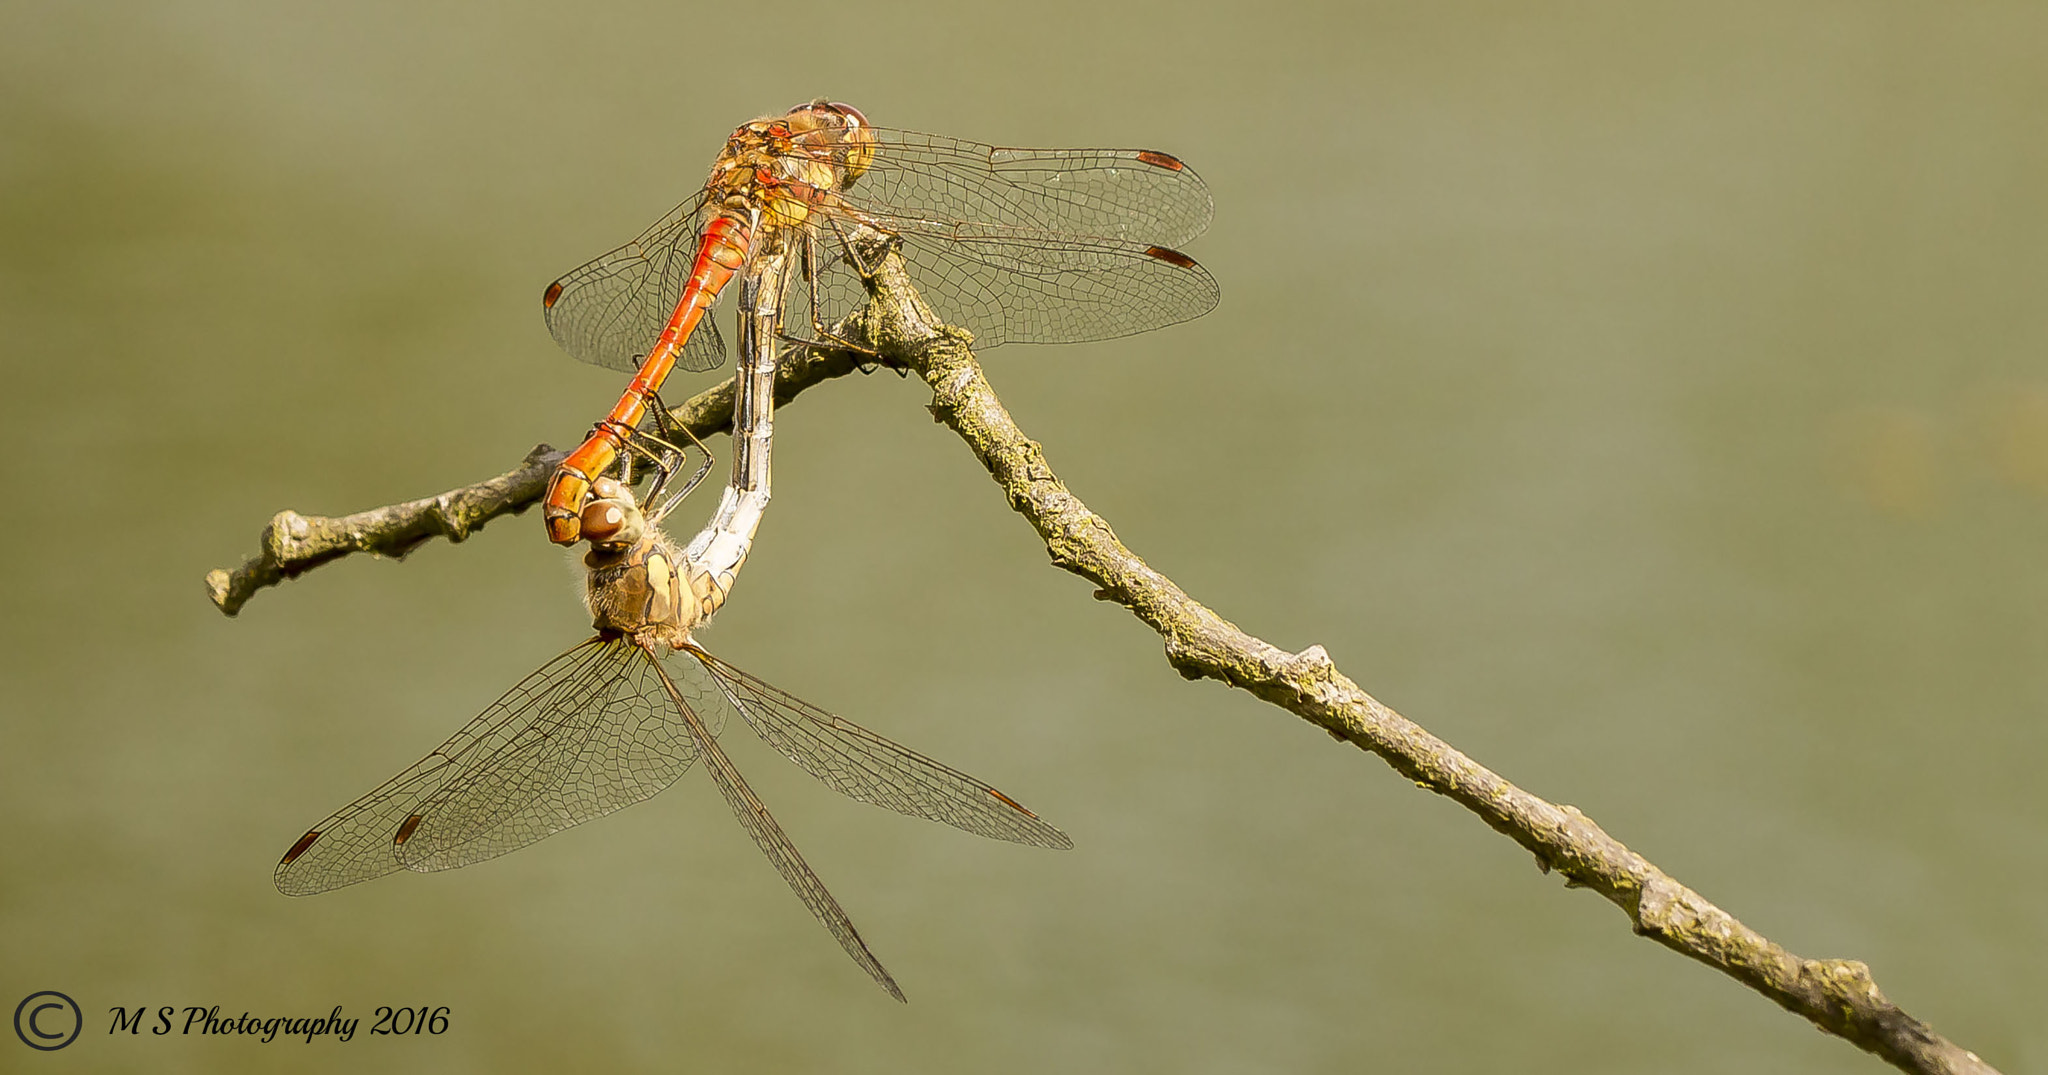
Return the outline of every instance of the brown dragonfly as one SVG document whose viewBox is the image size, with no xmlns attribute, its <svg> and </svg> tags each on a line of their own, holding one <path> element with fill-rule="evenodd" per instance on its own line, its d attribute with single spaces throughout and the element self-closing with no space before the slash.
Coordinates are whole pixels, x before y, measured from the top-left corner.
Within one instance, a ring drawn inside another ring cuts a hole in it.
<svg viewBox="0 0 2048 1075">
<path fill-rule="evenodd" d="M 543 665 L 419 762 L 315 826 L 292 846 L 275 870 L 276 887 L 289 896 L 324 892 L 405 869 L 426 872 L 461 867 L 519 849 L 564 829 L 647 799 L 677 781 L 699 759 L 743 826 L 801 899 L 860 966 L 899 1001 L 904 994 L 719 744 L 718 734 L 734 717 L 812 776 L 854 799 L 1001 840 L 1057 849 L 1073 847 L 1068 836 L 990 785 L 773 687 L 706 651 L 691 636 L 730 586 L 732 530 L 682 550 L 658 526 L 674 499 L 645 514 L 628 486 L 601 477 L 581 518 L 590 540 L 586 597 L 597 634 Z"/>
</svg>

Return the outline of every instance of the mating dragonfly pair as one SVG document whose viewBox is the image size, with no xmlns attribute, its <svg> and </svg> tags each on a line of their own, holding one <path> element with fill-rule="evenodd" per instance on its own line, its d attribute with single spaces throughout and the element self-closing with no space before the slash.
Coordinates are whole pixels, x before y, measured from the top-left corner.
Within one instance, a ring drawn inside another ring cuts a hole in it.
<svg viewBox="0 0 2048 1075">
<path fill-rule="evenodd" d="M 691 633 L 726 601 L 769 498 L 774 376 L 783 344 L 843 346 L 825 326 L 865 299 L 863 250 L 898 244 L 913 282 L 943 318 L 975 333 L 978 343 L 1086 341 L 1132 334 L 1200 316 L 1217 303 L 1215 281 L 1178 247 L 1207 227 L 1212 203 L 1200 178 L 1175 157 L 1150 150 L 1010 149 L 873 126 L 854 107 L 820 100 L 739 127 L 729 139 L 703 189 L 640 236 L 551 284 L 542 300 L 553 336 L 576 359 L 636 374 L 617 404 L 551 478 L 543 518 L 555 543 L 588 542 L 586 599 L 597 634 L 541 667 L 424 759 L 305 833 L 276 867 L 276 886 L 292 896 L 327 891 L 399 870 L 443 870 L 491 858 L 647 798 L 673 783 L 700 758 L 748 833 L 851 957 L 899 1001 L 904 995 L 721 748 L 717 736 L 732 714 L 811 775 L 852 798 L 1016 843 L 1068 849 L 1069 838 L 993 787 L 776 689 L 704 651 Z M 708 465 L 678 491 L 668 488 L 687 458 L 657 394 L 673 367 L 706 372 L 723 363 L 727 346 L 707 313 L 732 280 L 738 278 L 733 474 L 709 523 L 680 548 L 659 526 Z M 630 488 L 635 474 L 652 477 L 641 498 Z"/>
</svg>

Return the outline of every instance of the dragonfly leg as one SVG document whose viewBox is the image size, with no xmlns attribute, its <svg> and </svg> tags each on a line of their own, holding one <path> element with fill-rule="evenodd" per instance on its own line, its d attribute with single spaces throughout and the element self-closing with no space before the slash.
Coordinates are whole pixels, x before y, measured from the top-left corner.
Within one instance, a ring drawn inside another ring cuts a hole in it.
<svg viewBox="0 0 2048 1075">
<path fill-rule="evenodd" d="M 901 237 L 863 222 L 858 225 L 856 231 L 850 234 L 842 228 L 839 219 L 833 218 L 832 224 L 850 266 L 864 280 L 871 280 L 880 267 L 879 262 L 889 251 L 901 247 Z"/>
<path fill-rule="evenodd" d="M 657 475 L 643 498 L 651 525 L 658 525 L 668 512 L 700 484 L 715 462 L 711 452 L 682 422 L 676 420 L 671 408 L 656 393 L 649 411 L 657 432 L 638 430 L 627 442 L 629 454 L 646 459 L 655 469 Z M 664 499 L 663 494 L 672 478 L 687 460 L 689 450 L 679 444 L 679 440 L 686 440 L 697 449 L 701 462 L 682 488 Z"/>
<path fill-rule="evenodd" d="M 784 332 L 778 333 L 778 338 L 785 343 L 815 351 L 848 350 L 876 360 L 861 364 L 866 373 L 881 363 L 882 356 L 874 348 L 839 333 L 824 324 L 819 302 L 818 278 L 826 266 L 821 261 L 816 232 L 806 230 L 804 234 L 802 265 L 809 301 L 810 320 L 814 337 L 807 338 Z M 865 278 L 870 274 L 859 267 L 836 219 L 831 222 L 834 230 L 848 250 L 848 263 Z"/>
<path fill-rule="evenodd" d="M 883 356 L 871 347 L 833 332 L 828 328 L 814 326 L 824 339 L 811 339 L 778 332 L 778 339 L 785 343 L 815 351 L 847 350 L 866 356 L 875 361 L 861 363 L 863 369 L 871 372 L 873 368 L 883 364 Z"/>
<path fill-rule="evenodd" d="M 673 499 L 677 501 L 685 497 L 701 483 L 715 464 L 715 458 L 706 445 L 683 423 L 676 419 L 673 411 L 657 396 L 654 414 L 656 423 L 664 442 L 673 446 L 678 439 L 678 433 L 696 449 L 700 457 L 700 464 L 681 490 L 676 493 Z"/>
</svg>

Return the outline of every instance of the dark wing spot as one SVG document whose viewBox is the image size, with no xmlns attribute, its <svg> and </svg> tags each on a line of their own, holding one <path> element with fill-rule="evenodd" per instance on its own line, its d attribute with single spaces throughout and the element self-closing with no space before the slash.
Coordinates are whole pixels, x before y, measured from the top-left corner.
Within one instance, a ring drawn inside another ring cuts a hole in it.
<svg viewBox="0 0 2048 1075">
<path fill-rule="evenodd" d="M 303 835 L 282 858 L 280 865 L 288 865 L 302 855 L 317 839 L 322 834 L 317 829 Z"/>
<path fill-rule="evenodd" d="M 403 822 L 395 834 L 393 841 L 394 845 L 401 845 L 406 842 L 423 820 L 423 816 L 419 814 L 412 814 Z"/>
<path fill-rule="evenodd" d="M 1176 250 L 1158 246 L 1148 246 L 1144 252 L 1149 256 L 1184 269 L 1197 267 L 1197 263 L 1194 259 Z"/>
<path fill-rule="evenodd" d="M 989 794 L 1023 814 L 1036 819 L 1037 815 L 999 790 L 988 788 Z"/>
<path fill-rule="evenodd" d="M 544 309 L 550 309 L 557 302 L 564 290 L 563 284 L 558 280 L 548 286 L 543 295 L 543 303 Z"/>
<path fill-rule="evenodd" d="M 1180 171 L 1186 169 L 1184 163 L 1172 155 L 1157 151 L 1147 150 L 1141 150 L 1136 153 L 1136 158 L 1143 163 L 1175 171 Z"/>
</svg>

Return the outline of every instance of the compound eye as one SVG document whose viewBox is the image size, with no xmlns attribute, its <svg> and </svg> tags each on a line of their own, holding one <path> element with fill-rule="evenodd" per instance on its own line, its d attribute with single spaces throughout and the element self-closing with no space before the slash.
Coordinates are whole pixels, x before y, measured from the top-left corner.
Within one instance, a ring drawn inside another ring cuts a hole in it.
<svg viewBox="0 0 2048 1075">
<path fill-rule="evenodd" d="M 852 125 L 864 128 L 870 126 L 865 116 L 856 108 L 852 105 L 840 102 L 829 102 L 824 106 L 840 113 L 853 121 Z"/>
<path fill-rule="evenodd" d="M 845 126 L 859 128 L 865 128 L 870 126 L 865 116 L 852 105 L 823 98 L 820 98 L 792 107 L 787 114 L 792 115 L 805 112 L 828 112 L 837 114 L 848 121 Z"/>
<path fill-rule="evenodd" d="M 595 544 L 606 544 L 619 534 L 625 525 L 626 513 L 616 504 L 598 500 L 587 505 L 581 517 L 581 531 L 583 536 Z"/>
<path fill-rule="evenodd" d="M 625 489 L 617 480 L 607 477 L 601 477 L 592 482 L 591 491 L 594 496 L 603 499 L 620 499 Z"/>
</svg>

